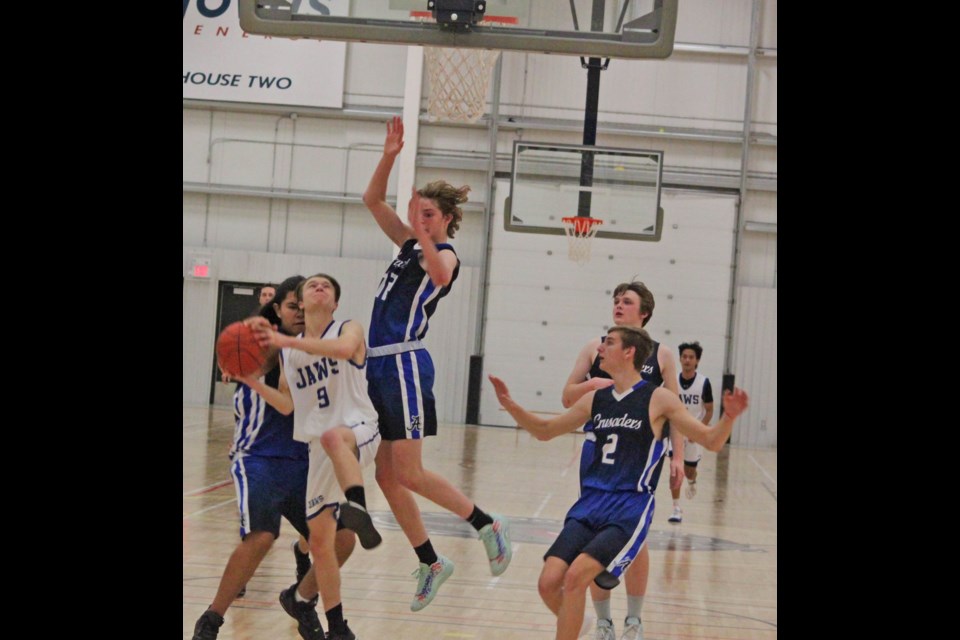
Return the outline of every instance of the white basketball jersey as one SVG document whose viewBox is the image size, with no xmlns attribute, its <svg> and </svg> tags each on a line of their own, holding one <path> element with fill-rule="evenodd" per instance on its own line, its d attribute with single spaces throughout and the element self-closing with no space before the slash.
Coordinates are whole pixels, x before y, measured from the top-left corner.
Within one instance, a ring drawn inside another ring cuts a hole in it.
<svg viewBox="0 0 960 640">
<path fill-rule="evenodd" d="M 377 427 L 378 415 L 369 398 L 365 371 L 366 359 L 362 365 L 358 365 L 349 360 L 336 360 L 328 357 L 318 356 L 293 348 L 283 348 L 282 353 L 283 371 L 294 402 L 294 440 L 306 442 L 319 437 L 327 430 L 341 426 L 352 427 L 362 423 Z M 332 339 L 339 336 L 346 321 L 334 320 L 324 333 L 322 339 Z"/>
<path fill-rule="evenodd" d="M 678 371 L 678 380 L 679 396 L 684 403 L 689 413 L 698 420 L 702 421 L 706 414 L 703 397 L 704 382 L 708 379 L 697 372 L 693 381 L 688 388 L 683 388 L 682 381 L 682 373 Z"/>
</svg>

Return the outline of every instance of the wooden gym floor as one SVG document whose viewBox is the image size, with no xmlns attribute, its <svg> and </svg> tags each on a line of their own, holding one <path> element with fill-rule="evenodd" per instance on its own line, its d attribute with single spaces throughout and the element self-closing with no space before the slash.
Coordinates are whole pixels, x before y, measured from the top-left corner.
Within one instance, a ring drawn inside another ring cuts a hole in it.
<svg viewBox="0 0 960 640">
<path fill-rule="evenodd" d="M 577 473 L 582 434 L 572 434 L 540 443 L 521 430 L 441 424 L 438 436 L 425 440 L 424 466 L 447 477 L 485 510 L 498 512 L 510 518 L 514 552 L 511 567 L 500 578 L 491 577 L 482 545 L 469 525 L 424 499 L 418 499 L 435 548 L 455 562 L 457 567 L 432 604 L 417 614 L 408 610 L 415 583 L 416 557 L 393 518 L 369 467 L 365 473 L 368 504 L 385 542 L 369 552 L 358 546 L 342 571 L 344 614 L 359 639 L 546 640 L 554 637 L 555 620 L 536 592 L 543 553 L 561 529 L 564 515 L 577 497 Z M 720 453 L 705 452 L 699 467 L 698 493 L 692 501 L 682 496 L 683 523 L 667 523 L 672 507 L 666 472 L 661 479 L 650 537 L 651 570 L 643 611 L 645 640 L 774 640 L 777 636 L 777 452 L 728 446 Z M 190 640 L 195 621 L 213 599 L 226 561 L 239 540 L 234 487 L 228 476 L 227 453 L 233 430 L 232 411 L 221 408 L 183 408 L 183 639 Z M 246 597 L 236 600 L 227 612 L 219 640 L 298 640 L 296 623 L 283 612 L 278 601 L 279 592 L 294 582 L 295 566 L 290 546 L 297 536 L 285 521 L 278 540 L 248 585 Z M 613 592 L 612 611 L 619 638 L 626 609 L 623 585 Z"/>
</svg>

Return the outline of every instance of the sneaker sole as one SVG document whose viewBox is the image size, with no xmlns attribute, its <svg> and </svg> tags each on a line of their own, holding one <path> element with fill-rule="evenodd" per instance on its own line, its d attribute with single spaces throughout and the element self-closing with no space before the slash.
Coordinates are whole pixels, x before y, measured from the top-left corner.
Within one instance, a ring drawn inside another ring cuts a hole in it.
<svg viewBox="0 0 960 640">
<path fill-rule="evenodd" d="M 342 503 L 340 506 L 340 519 L 344 527 L 353 530 L 357 535 L 363 548 L 369 550 L 381 545 L 382 537 L 375 528 L 369 513 L 348 503 Z"/>
<path fill-rule="evenodd" d="M 668 522 L 673 523 L 677 523 L 677 524 L 682 522 L 682 519 L 680 518 L 674 518 L 672 517 L 668 519 Z"/>
<path fill-rule="evenodd" d="M 454 566 L 452 562 L 445 566 L 449 566 L 449 572 L 443 571 L 436 577 L 433 589 L 429 598 L 421 602 L 415 599 L 410 608 L 412 612 L 417 612 L 422 610 L 428 606 L 435 598 L 438 593 L 439 589 L 442 585 L 454 572 Z"/>
</svg>

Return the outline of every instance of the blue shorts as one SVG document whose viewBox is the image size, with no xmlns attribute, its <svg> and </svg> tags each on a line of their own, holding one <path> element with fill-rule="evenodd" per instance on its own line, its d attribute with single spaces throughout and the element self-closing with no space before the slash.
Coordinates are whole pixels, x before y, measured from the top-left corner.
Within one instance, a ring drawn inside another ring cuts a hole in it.
<svg viewBox="0 0 960 640">
<path fill-rule="evenodd" d="M 379 416 L 379 427 L 382 439 L 388 441 L 408 439 L 419 439 L 437 434 L 437 426 L 435 401 L 432 389 L 434 381 L 434 366 L 429 353 L 424 348 L 392 355 L 368 358 L 367 365 L 368 394 Z"/>
<path fill-rule="evenodd" d="M 544 559 L 550 556 L 558 557 L 569 565 L 582 553 L 592 556 L 613 576 L 619 578 L 644 546 L 653 517 L 655 502 L 653 494 L 624 491 L 612 492 L 587 488 L 567 514 L 563 529 L 557 539 L 544 555 Z"/>
<path fill-rule="evenodd" d="M 240 534 L 241 538 L 254 531 L 270 531 L 276 539 L 279 535 L 281 515 L 301 534 L 309 537 L 305 508 L 308 465 L 308 459 L 271 458 L 239 454 L 234 457 L 230 470 L 235 487 L 240 515 Z"/>
</svg>

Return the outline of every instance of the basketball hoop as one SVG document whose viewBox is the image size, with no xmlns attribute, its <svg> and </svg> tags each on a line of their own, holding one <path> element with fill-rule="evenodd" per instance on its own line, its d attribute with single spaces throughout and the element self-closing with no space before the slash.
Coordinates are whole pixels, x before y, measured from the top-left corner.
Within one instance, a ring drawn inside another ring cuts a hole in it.
<svg viewBox="0 0 960 640">
<path fill-rule="evenodd" d="M 499 50 L 463 48 L 433 47 L 425 46 L 424 52 L 429 83 L 428 98 L 428 120 L 474 123 L 483 117 L 492 70 L 500 54 Z M 518 17 L 502 16 L 485 16 L 478 26 L 510 26 L 519 24 Z M 410 19 L 422 22 L 435 22 L 430 11 L 412 11 Z"/>
<path fill-rule="evenodd" d="M 569 258 L 582 265 L 590 260 L 591 241 L 597 233 L 599 226 L 603 224 L 603 220 L 597 218 L 577 216 L 579 217 L 564 217 L 562 220 L 569 244 Z"/>
</svg>

